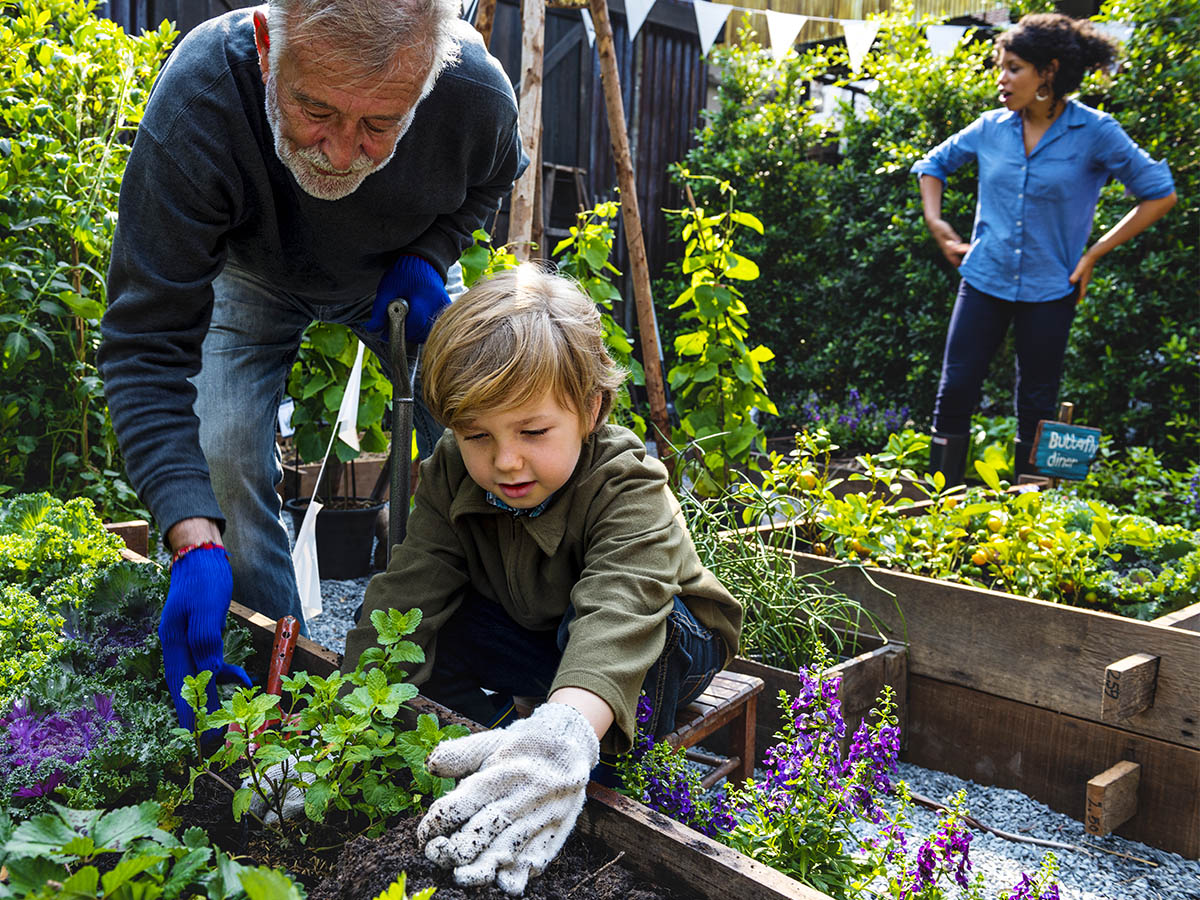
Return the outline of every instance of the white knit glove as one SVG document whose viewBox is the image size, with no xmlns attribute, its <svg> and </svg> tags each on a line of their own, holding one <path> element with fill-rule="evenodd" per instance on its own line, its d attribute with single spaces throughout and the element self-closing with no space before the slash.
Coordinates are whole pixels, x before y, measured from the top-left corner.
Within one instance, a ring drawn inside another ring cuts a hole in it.
<svg viewBox="0 0 1200 900">
<path fill-rule="evenodd" d="M 435 802 L 418 827 L 418 840 L 425 845 L 426 857 L 444 868 L 454 868 L 455 881 L 461 886 L 477 886 L 493 881 L 508 895 L 521 895 L 530 876 L 540 874 L 556 856 L 575 824 L 584 803 L 586 785 L 599 757 L 599 742 L 589 721 L 576 708 L 560 703 L 544 703 L 528 719 L 520 719 L 503 728 L 450 740 L 438 746 L 430 755 L 426 766 L 436 775 L 458 778 L 473 772 L 453 790 Z"/>
<path fill-rule="evenodd" d="M 296 773 L 296 762 L 303 757 L 294 756 L 283 762 L 272 765 L 260 776 L 270 784 L 264 786 L 269 791 L 273 791 L 274 787 L 281 784 L 284 777 L 310 784 L 317 778 L 313 773 Z M 248 809 L 263 820 L 266 825 L 278 824 L 278 815 L 273 804 L 269 806 L 262 793 L 256 790 L 253 779 L 248 776 L 242 782 L 242 788 L 251 788 L 254 792 Z M 303 815 L 305 795 L 301 789 L 294 785 L 289 784 L 284 795 L 282 806 L 284 819 L 289 820 Z"/>
</svg>

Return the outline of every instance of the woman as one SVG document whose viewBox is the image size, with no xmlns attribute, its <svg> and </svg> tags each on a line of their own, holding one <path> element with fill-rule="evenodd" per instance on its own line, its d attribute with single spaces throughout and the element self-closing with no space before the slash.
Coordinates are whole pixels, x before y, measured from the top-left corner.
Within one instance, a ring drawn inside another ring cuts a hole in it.
<svg viewBox="0 0 1200 900">
<path fill-rule="evenodd" d="M 1029 460 L 1039 419 L 1054 418 L 1066 343 L 1077 304 L 1083 300 L 1096 261 L 1161 218 L 1177 201 L 1167 163 L 1157 162 L 1136 146 L 1112 117 L 1068 97 L 1080 84 L 1085 72 L 1113 64 L 1118 48 L 1087 21 L 1056 14 L 1033 14 L 997 38 L 995 60 L 1001 108 L 990 111 L 934 149 L 911 169 L 917 174 L 927 227 L 948 261 L 960 270 L 962 278 L 949 328 L 934 414 L 930 471 L 943 471 L 949 484 L 960 483 L 964 474 L 970 418 L 992 357 L 1012 322 L 1016 348 L 1017 474 L 1036 471 Z M 977 161 L 979 184 L 975 223 L 969 244 L 940 216 L 945 178 L 971 159 Z M 1121 221 L 1086 250 L 1099 192 L 1110 176 L 1118 179 L 1139 202 Z"/>
</svg>

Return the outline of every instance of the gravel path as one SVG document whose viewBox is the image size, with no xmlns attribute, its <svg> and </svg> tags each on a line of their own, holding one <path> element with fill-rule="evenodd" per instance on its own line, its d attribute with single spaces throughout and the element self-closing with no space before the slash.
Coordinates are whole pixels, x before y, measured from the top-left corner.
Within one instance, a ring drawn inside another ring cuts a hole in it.
<svg viewBox="0 0 1200 900">
<path fill-rule="evenodd" d="M 975 818 L 992 827 L 1034 838 L 1075 845 L 1092 852 L 1054 849 L 1059 865 L 1060 900 L 1200 900 L 1200 863 L 1113 835 L 1099 838 L 1086 834 L 1082 823 L 1055 811 L 1017 791 L 989 787 L 909 764 L 901 764 L 899 775 L 915 793 L 943 803 L 961 789 L 966 789 L 966 807 Z M 984 872 L 986 883 L 985 900 L 995 900 L 999 891 L 1014 887 L 1024 872 L 1034 873 L 1046 849 L 1035 845 L 1009 841 L 987 833 L 975 833 L 969 854 L 976 872 Z M 324 613 L 309 623 L 310 636 L 319 643 L 340 653 L 344 651 L 345 638 L 370 576 L 355 579 L 321 581 Z M 913 836 L 930 834 L 936 826 L 938 813 L 917 806 L 910 813 Z M 951 891 L 946 900 L 957 900 L 958 895 Z"/>
</svg>

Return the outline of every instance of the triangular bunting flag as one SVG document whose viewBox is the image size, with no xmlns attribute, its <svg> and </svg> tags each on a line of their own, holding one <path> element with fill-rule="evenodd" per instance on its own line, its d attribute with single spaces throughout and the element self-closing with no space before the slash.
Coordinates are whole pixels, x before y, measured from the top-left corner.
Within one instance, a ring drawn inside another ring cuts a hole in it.
<svg viewBox="0 0 1200 900">
<path fill-rule="evenodd" d="M 694 0 L 693 5 L 701 47 L 701 55 L 706 56 L 711 48 L 717 36 L 727 20 L 729 14 L 735 7 L 727 4 L 712 2 L 708 0 Z"/>
<path fill-rule="evenodd" d="M 339 411 L 336 427 L 338 437 L 356 450 L 360 449 L 357 427 L 357 418 L 360 395 L 361 378 L 364 350 L 364 344 L 359 340 L 355 362 L 350 373 Z"/>
<path fill-rule="evenodd" d="M 857 72 L 861 67 L 866 55 L 870 48 L 880 27 L 880 23 L 876 21 L 848 20 L 839 20 L 844 30 L 847 50 L 852 71 Z"/>
<path fill-rule="evenodd" d="M 926 28 L 926 35 L 932 53 L 935 57 L 944 58 L 951 56 L 967 30 L 966 26 L 944 25 L 933 25 Z"/>
<path fill-rule="evenodd" d="M 589 47 L 594 46 L 595 38 L 595 30 L 593 21 L 589 10 L 585 8 L 581 8 L 581 16 Z"/>
<path fill-rule="evenodd" d="M 310 621 L 321 614 L 323 608 L 321 594 L 315 530 L 316 518 L 323 506 L 314 499 L 310 501 L 294 546 L 292 556 L 298 590 L 303 614 L 305 621 Z"/>
<path fill-rule="evenodd" d="M 806 16 L 771 10 L 763 10 L 766 16 L 770 44 L 772 54 L 777 61 L 783 59 L 790 50 L 800 30 L 808 19 Z"/>
<path fill-rule="evenodd" d="M 629 33 L 629 41 L 633 41 L 645 20 L 655 0 L 626 0 L 625 7 Z"/>
</svg>

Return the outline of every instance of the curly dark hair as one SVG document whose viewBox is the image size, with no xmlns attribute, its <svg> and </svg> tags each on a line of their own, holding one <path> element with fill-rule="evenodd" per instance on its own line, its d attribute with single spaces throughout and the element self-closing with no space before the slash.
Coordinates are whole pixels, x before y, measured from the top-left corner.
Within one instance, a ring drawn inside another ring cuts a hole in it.
<svg viewBox="0 0 1200 900">
<path fill-rule="evenodd" d="M 1055 101 L 1076 90 L 1081 83 L 1085 73 L 1097 69 L 1110 67 L 1118 57 L 1119 47 L 1115 41 L 1098 31 L 1089 20 L 1072 18 L 1058 13 L 1040 13 L 1023 16 L 1015 26 L 999 35 L 995 41 L 996 53 L 1007 50 L 1030 63 L 1041 73 L 1055 60 L 1059 66 L 1050 85 Z"/>
</svg>

